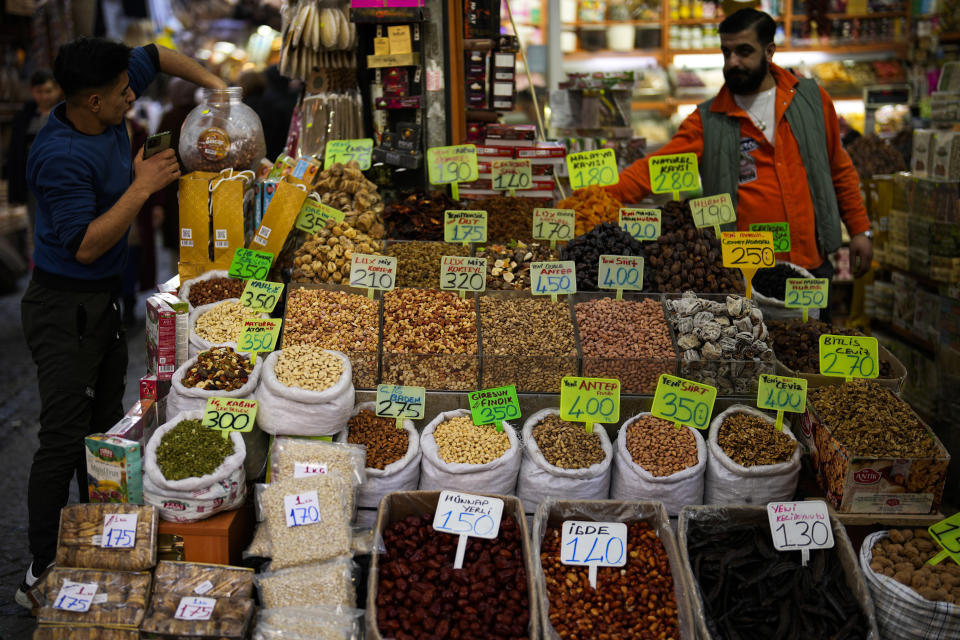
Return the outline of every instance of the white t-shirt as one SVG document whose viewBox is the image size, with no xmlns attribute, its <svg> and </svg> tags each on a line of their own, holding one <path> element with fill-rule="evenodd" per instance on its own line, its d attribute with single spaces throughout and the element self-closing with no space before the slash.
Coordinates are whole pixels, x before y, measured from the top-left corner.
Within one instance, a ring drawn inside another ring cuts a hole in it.
<svg viewBox="0 0 960 640">
<path fill-rule="evenodd" d="M 775 115 L 776 85 L 771 89 L 750 95 L 742 95 L 734 94 L 734 100 L 749 116 L 756 126 L 762 131 L 769 142 L 774 144 L 775 126 Z"/>
</svg>

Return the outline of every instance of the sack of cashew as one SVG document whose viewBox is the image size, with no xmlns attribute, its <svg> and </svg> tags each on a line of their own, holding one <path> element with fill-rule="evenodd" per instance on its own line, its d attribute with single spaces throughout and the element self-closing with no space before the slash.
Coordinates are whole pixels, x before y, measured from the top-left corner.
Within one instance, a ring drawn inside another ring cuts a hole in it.
<svg viewBox="0 0 960 640">
<path fill-rule="evenodd" d="M 350 360 L 341 352 L 321 349 L 311 345 L 296 345 L 271 353 L 265 360 L 261 383 L 254 395 L 259 404 L 258 421 L 263 431 L 276 435 L 313 436 L 334 435 L 345 428 L 353 409 L 355 397 Z"/>
</svg>

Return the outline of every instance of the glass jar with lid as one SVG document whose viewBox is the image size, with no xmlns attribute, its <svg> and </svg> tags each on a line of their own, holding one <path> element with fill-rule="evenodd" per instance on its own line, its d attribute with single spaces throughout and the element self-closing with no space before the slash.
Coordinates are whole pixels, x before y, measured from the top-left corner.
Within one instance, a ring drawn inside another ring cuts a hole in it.
<svg viewBox="0 0 960 640">
<path fill-rule="evenodd" d="M 256 112 L 241 101 L 242 91 L 240 87 L 231 87 L 224 89 L 202 89 L 201 103 L 189 113 L 181 130 L 179 149 L 181 160 L 188 171 L 201 171 L 218 172 L 227 168 L 239 170 L 256 169 L 266 153 L 266 148 L 262 125 Z"/>
</svg>

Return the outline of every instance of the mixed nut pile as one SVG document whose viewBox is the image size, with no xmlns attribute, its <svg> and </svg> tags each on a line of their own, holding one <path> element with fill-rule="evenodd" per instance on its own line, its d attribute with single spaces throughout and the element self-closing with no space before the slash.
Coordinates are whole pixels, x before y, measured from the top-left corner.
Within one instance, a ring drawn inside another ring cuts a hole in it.
<svg viewBox="0 0 960 640">
<path fill-rule="evenodd" d="M 604 461 L 605 457 L 599 433 L 587 433 L 582 424 L 575 424 L 561 420 L 559 416 L 551 414 L 547 416 L 533 428 L 532 435 L 545 459 L 551 465 L 565 469 L 583 469 Z"/>
<path fill-rule="evenodd" d="M 254 368 L 248 356 L 237 353 L 231 347 L 213 347 L 198 354 L 196 363 L 186 371 L 182 379 L 182 383 L 185 387 L 202 389 L 209 391 L 235 391 L 246 385 Z"/>
</svg>

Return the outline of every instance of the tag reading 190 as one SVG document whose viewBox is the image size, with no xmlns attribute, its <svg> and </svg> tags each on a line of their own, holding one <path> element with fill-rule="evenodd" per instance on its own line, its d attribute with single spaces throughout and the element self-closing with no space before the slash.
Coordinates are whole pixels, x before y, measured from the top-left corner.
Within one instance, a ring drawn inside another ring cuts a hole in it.
<svg viewBox="0 0 960 640">
<path fill-rule="evenodd" d="M 476 147 L 472 144 L 428 148 L 427 153 L 427 160 L 430 183 L 435 185 L 477 181 L 479 174 Z"/>
<path fill-rule="evenodd" d="M 735 223 L 737 219 L 731 196 L 725 193 L 713 196 L 691 199 L 689 204 L 695 227 L 702 228 L 727 224 Z"/>
</svg>

